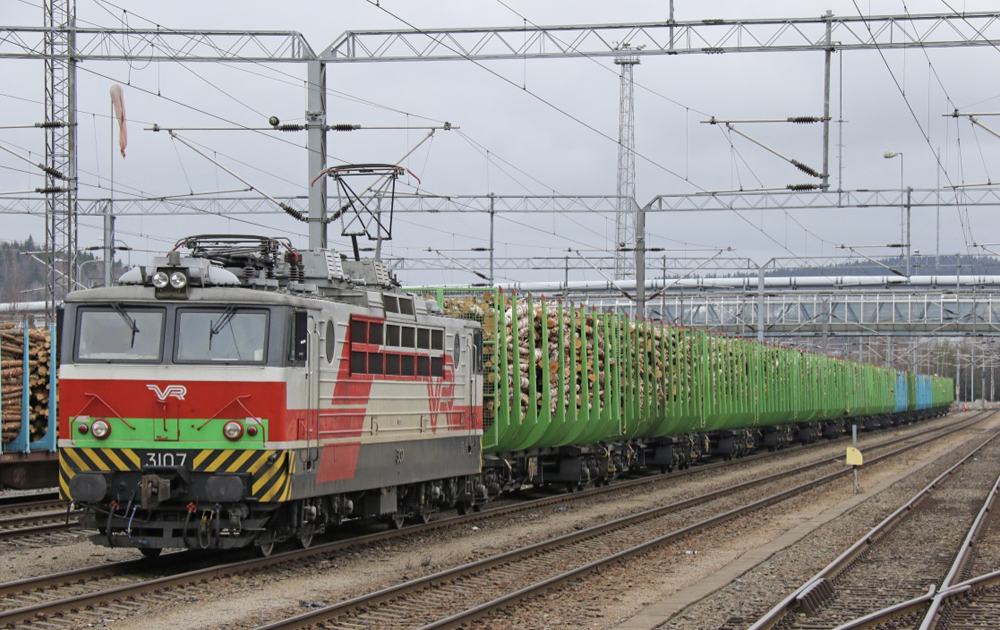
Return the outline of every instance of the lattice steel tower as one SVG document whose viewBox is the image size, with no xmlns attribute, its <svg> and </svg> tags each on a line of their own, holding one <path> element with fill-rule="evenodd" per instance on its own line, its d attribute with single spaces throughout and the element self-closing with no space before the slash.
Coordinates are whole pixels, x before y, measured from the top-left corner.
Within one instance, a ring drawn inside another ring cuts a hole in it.
<svg viewBox="0 0 1000 630">
<path fill-rule="evenodd" d="M 635 158 L 633 67 L 640 63 L 639 56 L 632 54 L 623 54 L 615 57 L 614 64 L 621 66 L 620 93 L 619 147 L 618 155 L 617 182 L 616 240 L 615 245 L 616 254 L 615 279 L 629 279 L 635 277 L 635 260 L 633 251 L 636 244 Z M 629 50 L 629 44 L 623 44 L 618 48 L 623 51 Z"/>
<path fill-rule="evenodd" d="M 75 47 L 75 0 L 45 0 L 43 5 L 45 28 L 45 55 L 46 189 L 46 228 L 45 243 L 48 267 L 46 271 L 46 312 L 50 319 L 54 317 L 54 307 L 73 287 L 76 277 L 75 259 L 77 248 L 77 235 L 76 62 L 73 58 Z"/>
</svg>

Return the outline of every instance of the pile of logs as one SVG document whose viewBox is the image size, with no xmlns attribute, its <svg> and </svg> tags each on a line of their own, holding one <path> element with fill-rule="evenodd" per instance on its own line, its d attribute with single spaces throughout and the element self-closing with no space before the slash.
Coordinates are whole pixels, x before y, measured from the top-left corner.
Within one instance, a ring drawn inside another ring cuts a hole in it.
<svg viewBox="0 0 1000 630">
<path fill-rule="evenodd" d="M 564 305 L 561 320 L 558 302 L 548 302 L 544 310 L 540 301 L 536 301 L 529 307 L 527 298 L 518 298 L 515 309 L 508 300 L 503 319 L 509 370 L 500 370 L 509 375 L 508 385 L 513 405 L 519 400 L 522 418 L 533 404 L 536 411 L 543 412 L 545 405 L 545 391 L 548 387 L 549 413 L 556 414 L 560 387 L 568 408 L 571 392 L 575 394 L 576 410 L 595 405 L 595 396 L 602 407 L 605 399 L 605 370 L 613 367 L 618 358 L 608 351 L 612 339 L 606 339 L 604 316 L 587 311 L 583 308 Z M 487 393 L 496 389 L 494 364 L 499 358 L 497 316 L 494 293 L 485 292 L 476 296 L 449 297 L 444 300 L 443 311 L 447 316 L 477 319 L 483 323 L 484 337 L 484 369 Z M 624 347 L 625 331 L 618 327 L 619 347 Z M 493 414 L 492 401 L 487 400 L 484 418 Z M 533 371 L 535 384 L 534 401 L 531 395 L 531 375 Z M 513 371 L 515 354 L 518 358 L 518 374 Z M 583 395 L 584 378 L 587 380 L 587 397 Z M 534 336 L 534 350 L 532 354 L 531 334 Z M 560 361 L 560 337 L 562 341 L 562 357 Z M 575 364 L 571 359 L 575 347 Z M 548 384 L 544 377 L 548 369 Z"/>
<path fill-rule="evenodd" d="M 532 408 L 540 413 L 545 410 L 547 393 L 549 413 L 556 414 L 561 390 L 567 413 L 572 414 L 571 395 L 575 400 L 577 411 L 596 406 L 601 409 L 611 402 L 616 384 L 622 398 L 638 395 L 642 399 L 664 406 L 671 404 L 670 397 L 691 400 L 690 382 L 693 365 L 684 365 L 679 375 L 670 375 L 672 362 L 688 363 L 692 352 L 691 341 L 678 330 L 652 323 L 640 324 L 621 315 L 596 313 L 585 307 L 563 304 L 561 314 L 558 301 L 548 301 L 543 310 L 542 301 L 519 296 L 514 307 L 508 295 L 503 316 L 505 331 L 495 325 L 500 315 L 497 308 L 498 297 L 492 292 L 445 298 L 442 311 L 448 316 L 475 319 L 484 324 L 484 369 L 487 393 L 497 390 L 495 363 L 499 358 L 500 334 L 506 341 L 508 369 L 499 370 L 500 378 L 507 374 L 511 402 L 515 409 L 519 400 L 522 417 Z M 621 361 L 620 380 L 606 379 L 606 371 L 614 370 Z M 487 396 L 485 416 L 493 417 L 492 399 Z M 534 401 L 531 390 L 532 374 L 535 382 Z M 518 372 L 514 372 L 514 356 L 518 358 Z"/>
<path fill-rule="evenodd" d="M 484 430 L 489 428 L 495 420 L 496 406 L 494 395 L 496 384 L 496 350 L 495 335 L 494 331 L 496 314 L 494 308 L 495 294 L 491 291 L 459 297 L 448 297 L 444 301 L 442 310 L 446 316 L 457 318 L 471 319 L 482 323 L 484 336 L 483 353 L 484 388 L 484 405 L 483 418 Z"/>
<path fill-rule="evenodd" d="M 18 323 L 0 323 L 0 386 L 2 393 L 2 440 L 4 444 L 16 438 L 21 424 L 23 407 L 24 363 L 24 330 Z M 28 367 L 29 407 L 27 416 L 30 424 L 29 440 L 36 440 L 44 436 L 48 426 L 51 341 L 48 329 L 30 329 L 28 336 Z"/>
</svg>

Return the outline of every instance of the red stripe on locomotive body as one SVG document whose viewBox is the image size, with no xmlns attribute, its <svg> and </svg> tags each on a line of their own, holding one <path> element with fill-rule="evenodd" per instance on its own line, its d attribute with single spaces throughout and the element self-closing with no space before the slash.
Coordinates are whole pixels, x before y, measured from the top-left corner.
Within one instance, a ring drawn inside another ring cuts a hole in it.
<svg viewBox="0 0 1000 630">
<path fill-rule="evenodd" d="M 325 445 L 322 450 L 317 471 L 317 483 L 350 479 L 355 476 L 363 426 L 375 376 L 364 374 L 351 374 L 349 356 L 351 344 L 343 343 L 336 382 L 332 401 L 335 408 L 321 411 L 319 417 L 319 439 L 342 438 L 356 438 L 350 442 Z"/>
<path fill-rule="evenodd" d="M 426 384 L 426 402 L 433 436 L 440 430 L 455 431 L 469 431 L 482 428 L 482 407 L 455 405 L 455 371 L 452 356 L 443 355 L 443 377 L 416 376 L 378 377 L 371 374 L 352 374 L 350 367 L 350 353 L 360 348 L 367 350 L 382 350 L 377 346 L 350 342 L 342 345 L 331 408 L 318 412 L 319 440 L 337 439 L 350 441 L 323 445 L 317 472 L 317 482 L 322 483 L 350 479 L 355 476 L 366 417 L 370 414 L 380 416 L 379 410 L 370 408 L 373 387 L 381 383 L 392 384 L 406 381 Z M 296 415 L 300 420 L 300 438 L 304 439 L 308 430 L 307 416 L 304 412 Z M 378 323 L 385 324 L 385 319 L 354 316 L 351 322 Z M 416 397 L 412 404 L 422 406 L 424 401 Z M 352 337 L 348 329 L 347 340 Z"/>
<path fill-rule="evenodd" d="M 70 439 L 69 418 L 83 415 L 100 417 L 197 419 L 257 417 L 267 419 L 270 425 L 269 440 L 280 441 L 294 439 L 294 435 L 289 435 L 285 421 L 286 407 L 286 382 L 197 381 L 166 379 L 82 379 L 62 378 L 59 383 L 59 437 Z"/>
</svg>

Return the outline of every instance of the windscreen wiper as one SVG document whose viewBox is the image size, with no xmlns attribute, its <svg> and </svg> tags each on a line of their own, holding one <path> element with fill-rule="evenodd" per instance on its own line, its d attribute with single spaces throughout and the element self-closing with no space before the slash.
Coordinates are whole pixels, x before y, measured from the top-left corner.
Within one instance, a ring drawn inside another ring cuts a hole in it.
<svg viewBox="0 0 1000 630">
<path fill-rule="evenodd" d="M 211 324 L 208 349 L 211 350 L 212 344 L 212 339 L 215 335 L 219 334 L 224 327 L 232 320 L 236 313 L 235 305 L 228 305 L 218 322 Z"/>
<path fill-rule="evenodd" d="M 134 319 L 129 316 L 121 306 L 119 303 L 112 303 L 111 306 L 120 316 L 126 323 L 129 327 L 132 333 L 130 347 L 134 348 L 135 337 L 138 332 L 140 332 Z"/>
</svg>

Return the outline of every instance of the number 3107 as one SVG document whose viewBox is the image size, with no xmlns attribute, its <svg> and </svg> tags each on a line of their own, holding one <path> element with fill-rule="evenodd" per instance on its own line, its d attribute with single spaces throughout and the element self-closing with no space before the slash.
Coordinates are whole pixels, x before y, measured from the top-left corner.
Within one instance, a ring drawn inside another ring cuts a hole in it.
<svg viewBox="0 0 1000 630">
<path fill-rule="evenodd" d="M 154 467 L 179 467 L 184 465 L 187 457 L 187 453 L 152 452 L 146 453 L 147 459 L 146 465 Z"/>
</svg>

